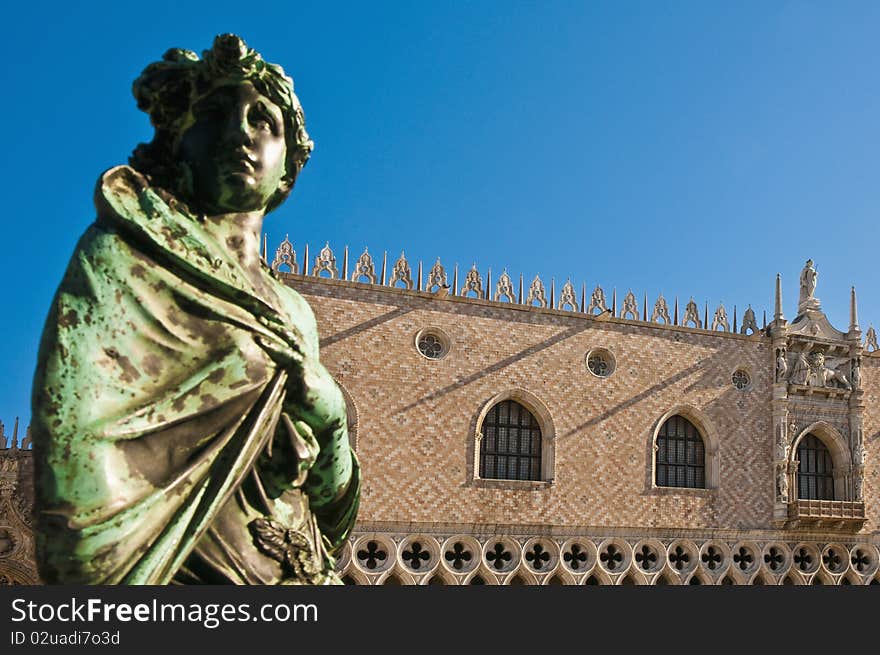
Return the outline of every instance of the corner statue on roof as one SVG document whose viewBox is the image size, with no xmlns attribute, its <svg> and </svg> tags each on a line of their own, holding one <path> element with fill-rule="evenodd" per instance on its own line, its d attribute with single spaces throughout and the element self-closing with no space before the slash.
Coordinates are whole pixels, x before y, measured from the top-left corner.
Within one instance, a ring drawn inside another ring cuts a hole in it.
<svg viewBox="0 0 880 655">
<path fill-rule="evenodd" d="M 319 360 L 317 329 L 312 311 L 300 295 L 277 279 L 259 255 L 263 216 L 284 201 L 313 149 L 291 79 L 234 35 L 220 35 L 201 59 L 191 51 L 173 49 L 143 71 L 132 87 L 139 107 L 151 116 L 155 137 L 135 150 L 129 164 L 110 169 L 98 181 L 95 196 L 97 218 L 81 238 L 51 306 L 41 341 L 33 388 L 32 427 L 36 473 L 38 566 L 45 582 L 83 584 L 339 584 L 333 557 L 353 527 L 359 503 L 359 467 L 348 440 L 345 405 L 341 391 Z"/>
</svg>

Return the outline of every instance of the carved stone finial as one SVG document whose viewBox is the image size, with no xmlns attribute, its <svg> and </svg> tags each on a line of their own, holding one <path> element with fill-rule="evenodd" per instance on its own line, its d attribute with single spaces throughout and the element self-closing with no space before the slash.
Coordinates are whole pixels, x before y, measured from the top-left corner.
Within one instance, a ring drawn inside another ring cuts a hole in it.
<svg viewBox="0 0 880 655">
<path fill-rule="evenodd" d="M 777 325 L 781 325 L 784 320 L 782 305 L 782 291 L 781 274 L 777 274 L 776 280 L 775 295 L 774 322 L 775 321 Z"/>
<path fill-rule="evenodd" d="M 860 331 L 860 327 L 858 321 L 857 302 L 856 291 L 854 285 L 851 289 L 850 318 L 849 332 L 852 334 Z"/>
<path fill-rule="evenodd" d="M 533 306 L 536 301 L 540 307 L 548 307 L 544 285 L 539 276 L 536 275 L 535 279 L 531 283 L 526 301 L 526 305 Z"/>
<path fill-rule="evenodd" d="M 287 235 L 284 240 L 276 250 L 274 258 L 271 264 L 271 270 L 280 271 L 280 267 L 285 265 L 289 268 L 291 273 L 298 274 L 299 268 L 296 258 L 296 253 Z"/>
<path fill-rule="evenodd" d="M 727 317 L 726 310 L 721 303 L 715 311 L 711 327 L 713 331 L 723 328 L 724 332 L 730 332 L 730 326 Z"/>
<path fill-rule="evenodd" d="M 7 439 L 5 433 L 5 426 L 1 420 L 0 422 L 0 449 L 6 449 L 8 444 Z"/>
<path fill-rule="evenodd" d="M 743 316 L 742 326 L 739 332 L 744 335 L 748 334 L 749 329 L 753 335 L 759 331 L 754 310 L 749 305 Z"/>
<path fill-rule="evenodd" d="M 623 299 L 623 305 L 618 316 L 621 318 L 627 318 L 628 314 L 634 320 L 638 321 L 640 317 L 637 305 L 637 300 L 631 289 L 630 289 Z"/>
<path fill-rule="evenodd" d="M 665 325 L 671 324 L 667 303 L 661 292 L 656 302 L 650 318 L 650 322 L 659 323 L 662 318 Z"/>
<path fill-rule="evenodd" d="M 868 329 L 865 336 L 865 341 L 864 346 L 865 350 L 869 352 L 873 352 L 879 350 L 876 332 L 875 331 L 872 325 Z"/>
<path fill-rule="evenodd" d="M 464 297 L 468 297 L 467 294 L 472 292 L 475 293 L 477 298 L 482 298 L 483 294 L 482 280 L 475 263 L 468 272 L 459 294 Z"/>
<path fill-rule="evenodd" d="M 586 313 L 593 315 L 596 314 L 600 314 L 607 311 L 606 299 L 604 292 L 601 287 L 597 284 L 591 295 L 590 301 L 586 311 Z"/>
<path fill-rule="evenodd" d="M 32 443 L 31 428 L 29 424 L 26 429 L 26 433 L 25 437 L 22 442 L 21 448 L 26 450 L 31 449 Z"/>
<path fill-rule="evenodd" d="M 448 288 L 447 274 L 438 257 L 435 263 L 428 274 L 425 290 L 433 292 L 435 287 L 439 289 Z"/>
<path fill-rule="evenodd" d="M 699 315 L 699 311 L 695 301 L 692 296 L 690 300 L 686 305 L 684 317 L 681 325 L 687 327 L 689 323 L 693 323 L 696 328 L 702 328 L 702 324 Z"/>
<path fill-rule="evenodd" d="M 374 262 L 366 247 L 364 251 L 359 257 L 355 264 L 351 277 L 351 281 L 358 282 L 362 277 L 366 277 L 370 284 L 377 284 L 377 277 Z"/>
<path fill-rule="evenodd" d="M 335 256 L 329 246 L 328 241 L 315 258 L 312 273 L 313 276 L 320 276 L 320 273 L 325 271 L 330 273 L 330 279 L 335 279 L 339 277 Z"/>
<path fill-rule="evenodd" d="M 818 273 L 814 266 L 813 259 L 808 259 L 800 275 L 800 291 L 798 309 L 798 313 L 802 314 L 807 311 L 812 310 L 820 310 L 820 306 L 819 299 L 814 296 L 817 284 Z"/>
<path fill-rule="evenodd" d="M 565 309 L 567 305 L 571 311 L 578 312 L 578 305 L 573 284 L 569 278 L 562 288 L 557 306 L 557 309 Z"/>
<path fill-rule="evenodd" d="M 507 302 L 516 303 L 513 286 L 513 283 L 505 268 L 497 281 L 495 293 L 493 297 L 493 301 L 499 301 L 505 298 Z"/>
<path fill-rule="evenodd" d="M 402 282 L 404 284 L 406 289 L 413 289 L 413 281 L 410 266 L 403 251 L 395 264 L 394 264 L 388 286 L 395 287 L 398 282 Z"/>
</svg>

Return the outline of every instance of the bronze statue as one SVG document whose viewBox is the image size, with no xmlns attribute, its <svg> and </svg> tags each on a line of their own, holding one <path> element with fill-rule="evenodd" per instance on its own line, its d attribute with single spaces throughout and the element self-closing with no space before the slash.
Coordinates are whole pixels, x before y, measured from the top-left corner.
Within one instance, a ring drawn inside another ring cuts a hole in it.
<svg viewBox="0 0 880 655">
<path fill-rule="evenodd" d="M 81 238 L 54 299 L 42 337 L 33 389 L 33 436 L 36 474 L 38 557 L 42 577 L 49 583 L 124 584 L 209 583 L 262 584 L 338 584 L 333 558 L 353 526 L 359 503 L 359 468 L 348 441 L 344 400 L 338 387 L 320 362 L 314 314 L 302 297 L 275 277 L 258 253 L 263 217 L 286 198 L 313 148 L 291 79 L 234 35 L 220 35 L 200 60 L 194 52 L 173 49 L 145 69 L 132 88 L 140 108 L 149 114 L 156 131 L 151 143 L 138 146 L 127 165 L 109 169 L 98 181 L 95 197 L 98 217 Z"/>
</svg>

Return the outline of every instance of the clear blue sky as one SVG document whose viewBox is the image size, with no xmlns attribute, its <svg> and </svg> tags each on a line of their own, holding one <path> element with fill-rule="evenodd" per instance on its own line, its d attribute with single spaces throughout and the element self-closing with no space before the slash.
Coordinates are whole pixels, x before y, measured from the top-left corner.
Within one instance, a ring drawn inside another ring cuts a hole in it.
<svg viewBox="0 0 880 655">
<path fill-rule="evenodd" d="M 288 233 L 300 256 L 307 241 L 313 254 L 327 240 L 340 256 L 346 243 L 355 257 L 367 245 L 372 253 L 442 262 L 518 275 L 595 286 L 643 295 L 709 301 L 710 313 L 718 303 L 772 313 L 775 273 L 782 272 L 786 316 L 795 316 L 798 273 L 809 256 L 820 271 L 817 293 L 833 324 L 846 331 L 850 284 L 859 291 L 861 324 L 880 326 L 877 243 L 880 195 L 880 2 L 462 2 L 212 2 L 17 3 L 7 8 L 0 111 L 6 130 L 6 155 L 2 158 L 4 267 L 1 416 L 9 432 L 17 414 L 27 424 L 38 340 L 50 301 L 78 238 L 93 219 L 92 191 L 102 170 L 125 161 L 134 146 L 152 136 L 147 116 L 137 110 L 129 91 L 134 78 L 169 47 L 205 50 L 217 33 L 234 32 L 293 76 L 316 148 L 289 201 L 265 221 L 272 251 Z"/>
</svg>

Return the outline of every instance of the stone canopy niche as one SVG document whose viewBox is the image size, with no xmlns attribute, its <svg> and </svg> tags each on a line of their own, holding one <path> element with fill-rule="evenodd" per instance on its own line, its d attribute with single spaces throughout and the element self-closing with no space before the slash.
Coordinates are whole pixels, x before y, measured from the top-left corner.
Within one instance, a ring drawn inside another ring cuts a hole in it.
<svg viewBox="0 0 880 655">
<path fill-rule="evenodd" d="M 800 277 L 800 293 L 797 317 L 789 324 L 782 314 L 781 278 L 777 276 L 775 317 L 767 330 L 772 340 L 775 369 L 772 402 L 774 434 L 774 522 L 780 527 L 858 530 L 865 521 L 863 488 L 865 460 L 863 437 L 864 398 L 860 385 L 861 331 L 858 325 L 855 290 L 851 292 L 850 326 L 847 332 L 838 331 L 828 320 L 815 293 L 818 274 L 812 260 L 807 260 Z"/>
</svg>

